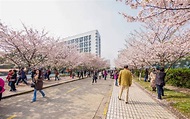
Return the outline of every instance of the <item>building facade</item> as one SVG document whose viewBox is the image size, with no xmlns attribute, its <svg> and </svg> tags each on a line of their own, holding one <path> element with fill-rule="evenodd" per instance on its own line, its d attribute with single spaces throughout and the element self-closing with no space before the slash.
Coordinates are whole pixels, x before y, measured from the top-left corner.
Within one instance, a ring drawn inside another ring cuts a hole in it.
<svg viewBox="0 0 190 119">
<path fill-rule="evenodd" d="M 98 31 L 99 30 L 95 30 L 91 31 L 80 34 L 73 36 L 68 37 L 63 39 L 66 44 L 71 45 L 75 45 L 73 46 L 77 47 L 77 50 L 80 52 L 86 52 L 94 54 L 97 56 L 101 57 L 101 37 Z"/>
</svg>

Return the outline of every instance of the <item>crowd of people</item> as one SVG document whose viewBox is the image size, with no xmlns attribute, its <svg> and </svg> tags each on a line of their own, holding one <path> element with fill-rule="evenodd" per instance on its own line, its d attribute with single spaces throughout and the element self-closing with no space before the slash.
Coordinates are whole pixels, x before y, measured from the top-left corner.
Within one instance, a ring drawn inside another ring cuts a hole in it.
<svg viewBox="0 0 190 119">
<path fill-rule="evenodd" d="M 31 74 L 31 78 L 30 83 L 27 77 L 27 71 L 23 68 L 19 68 L 19 70 L 13 69 L 14 70 L 9 70 L 8 75 L 7 73 L 6 79 L 10 88 L 9 92 L 15 92 L 17 91 L 16 86 L 17 85 L 22 82 L 23 83 L 34 88 L 34 95 L 32 101 L 33 102 L 37 101 L 36 100 L 36 96 L 38 89 L 44 98 L 45 96 L 45 94 L 42 89 L 43 87 L 43 80 L 50 80 L 51 71 L 50 69 L 46 70 L 41 68 L 42 69 L 38 68 L 40 69 L 33 68 L 30 74 Z M 2 97 L 2 93 L 6 90 L 4 88 L 5 82 L 4 80 L 0 78 L 0 101 Z M 59 71 L 56 69 L 54 69 L 55 78 L 55 82 L 56 80 L 60 80 L 59 75 Z"/>
<path fill-rule="evenodd" d="M 109 74 L 110 74 L 110 78 L 113 78 L 115 81 L 115 86 L 120 86 L 120 90 L 118 98 L 120 101 L 123 92 L 125 88 L 127 90 L 126 95 L 125 102 L 128 103 L 128 97 L 129 87 L 131 86 L 132 82 L 132 74 L 127 65 L 125 65 L 123 70 L 117 70 L 117 69 L 109 71 L 110 70 L 100 70 L 88 71 L 84 71 L 72 72 L 70 75 L 73 79 L 76 73 L 78 77 L 79 78 L 88 77 L 92 77 L 92 84 L 97 83 L 97 79 L 102 79 L 106 80 L 108 75 Z M 33 83 L 28 83 L 27 74 L 23 67 L 18 70 L 18 71 L 15 69 L 9 71 L 7 76 L 6 78 L 8 82 L 8 86 L 10 86 L 10 92 L 15 91 L 17 90 L 15 85 L 19 85 L 20 82 L 22 82 L 26 84 L 27 85 L 33 85 L 34 89 L 34 95 L 32 101 L 33 102 L 37 101 L 36 100 L 36 95 L 38 90 L 42 95 L 44 98 L 45 96 L 45 94 L 43 90 L 42 91 L 43 85 L 43 80 L 50 80 L 51 71 L 50 69 L 44 70 L 46 69 L 32 69 L 31 74 L 31 82 Z M 150 86 L 152 87 L 152 91 L 157 91 L 158 95 L 158 99 L 162 99 L 162 96 L 164 96 L 164 91 L 163 87 L 165 86 L 165 79 L 166 73 L 164 72 L 164 68 L 160 67 L 162 68 L 153 68 L 150 73 L 149 73 L 148 69 L 145 69 L 145 74 L 144 81 L 146 82 L 150 82 Z M 0 85 L 0 100 L 2 96 L 2 94 L 4 91 L 4 81 L 0 79 L 1 84 Z M 59 75 L 59 71 L 56 69 L 54 69 L 55 78 L 55 82 L 56 80 L 60 80 Z"/>
</svg>

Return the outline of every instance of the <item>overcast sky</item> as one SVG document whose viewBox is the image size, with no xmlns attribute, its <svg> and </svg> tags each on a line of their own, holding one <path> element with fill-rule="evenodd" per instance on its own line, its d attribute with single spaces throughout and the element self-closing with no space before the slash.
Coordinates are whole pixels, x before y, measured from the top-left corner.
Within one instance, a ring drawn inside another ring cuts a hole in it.
<svg viewBox="0 0 190 119">
<path fill-rule="evenodd" d="M 60 37 L 62 38 L 70 36 L 75 35 L 93 30 L 98 30 L 101 36 L 102 45 L 102 57 L 111 60 L 112 67 L 114 65 L 113 62 L 114 58 L 117 58 L 118 51 L 124 48 L 125 40 L 129 34 L 131 32 L 136 29 L 140 26 L 135 23 L 129 23 L 124 19 L 122 15 L 118 14 L 118 12 L 126 12 L 131 14 L 135 14 L 129 9 L 124 4 L 115 0 L 0 0 L 0 20 L 7 25 L 14 29 L 22 29 L 22 22 L 27 26 L 40 30 L 44 29 L 49 32 L 50 36 Z"/>
</svg>

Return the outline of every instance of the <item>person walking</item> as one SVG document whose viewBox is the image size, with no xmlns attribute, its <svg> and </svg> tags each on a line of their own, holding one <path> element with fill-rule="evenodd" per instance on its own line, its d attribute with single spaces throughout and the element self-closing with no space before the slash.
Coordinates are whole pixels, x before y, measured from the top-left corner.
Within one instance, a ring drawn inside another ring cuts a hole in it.
<svg viewBox="0 0 190 119">
<path fill-rule="evenodd" d="M 149 76 L 150 76 L 150 85 L 152 89 L 152 91 L 156 91 L 156 85 L 155 81 L 156 77 L 156 72 L 155 68 L 153 68 Z"/>
<path fill-rule="evenodd" d="M 97 71 L 95 71 L 93 72 L 93 76 L 92 80 L 93 78 L 92 84 L 95 83 L 97 83 L 97 79 L 98 75 Z"/>
<path fill-rule="evenodd" d="M 36 74 L 36 70 L 37 69 L 33 68 L 31 73 L 31 77 L 33 81 L 34 80 L 35 72 Z"/>
<path fill-rule="evenodd" d="M 80 80 L 80 71 L 78 69 L 77 74 L 77 76 Z"/>
<path fill-rule="evenodd" d="M 101 79 L 102 75 L 102 72 L 100 70 L 98 74 L 99 79 Z"/>
<path fill-rule="evenodd" d="M 165 86 L 165 79 L 166 73 L 164 72 L 164 68 L 162 68 L 164 67 L 160 68 L 160 71 L 156 73 L 156 84 L 158 96 L 158 99 L 162 99 L 162 96 L 164 96 L 164 91 L 163 86 Z"/>
<path fill-rule="evenodd" d="M 123 70 L 120 71 L 119 74 L 118 80 L 119 79 L 120 90 L 119 94 L 118 99 L 121 100 L 122 94 L 124 89 L 126 89 L 126 94 L 125 101 L 126 105 L 128 103 L 128 99 L 129 87 L 131 86 L 132 82 L 132 74 L 128 68 L 128 65 L 125 65 Z"/>
<path fill-rule="evenodd" d="M 5 83 L 3 79 L 1 77 L 0 80 L 0 102 L 2 98 L 2 94 L 5 90 L 4 87 Z"/>
<path fill-rule="evenodd" d="M 115 70 L 114 75 L 115 82 L 115 86 L 118 86 L 118 75 L 119 75 L 117 70 Z"/>
<path fill-rule="evenodd" d="M 19 75 L 19 77 L 16 83 L 17 86 L 21 79 L 26 85 L 28 85 L 27 80 L 26 82 L 27 78 L 26 73 L 25 74 L 24 68 L 21 68 L 18 73 Z"/>
<path fill-rule="evenodd" d="M 9 70 L 8 74 L 6 78 L 6 79 L 8 82 L 8 86 L 12 87 L 11 86 L 11 81 L 10 80 L 13 74 L 12 70 Z"/>
<path fill-rule="evenodd" d="M 59 73 L 57 69 L 56 68 L 54 72 L 55 74 L 55 81 L 60 79 L 59 78 L 59 76 L 58 78 L 59 74 Z"/>
<path fill-rule="evenodd" d="M 144 81 L 147 82 L 148 78 L 148 73 L 149 75 L 148 68 L 145 69 L 145 74 Z"/>
<path fill-rule="evenodd" d="M 34 89 L 34 93 L 33 98 L 31 103 L 35 102 L 36 100 L 37 95 L 37 91 L 38 91 L 43 95 L 41 96 L 45 97 L 45 94 L 43 90 L 42 91 L 43 85 L 43 80 L 41 74 L 42 76 L 41 72 L 42 71 L 38 69 L 37 68 L 36 73 L 34 77 L 33 83 L 35 84 Z"/>
<path fill-rule="evenodd" d="M 72 78 L 73 80 L 75 76 L 75 72 L 73 71 L 72 71 Z"/>
<path fill-rule="evenodd" d="M 17 78 L 17 70 L 12 70 L 12 74 L 10 80 L 11 84 L 10 82 L 10 87 L 11 87 L 10 91 L 16 91 L 15 82 L 16 84 Z"/>
<path fill-rule="evenodd" d="M 107 71 L 105 69 L 103 73 L 104 77 L 104 80 L 106 80 L 107 76 Z"/>
<path fill-rule="evenodd" d="M 51 71 L 48 67 L 47 74 L 47 79 L 50 80 Z"/>
<path fill-rule="evenodd" d="M 90 71 L 87 71 L 87 77 L 91 77 L 91 73 L 90 72 L 92 71 L 88 70 Z"/>
<path fill-rule="evenodd" d="M 83 70 L 81 70 L 80 75 L 80 76 L 83 80 Z"/>
</svg>

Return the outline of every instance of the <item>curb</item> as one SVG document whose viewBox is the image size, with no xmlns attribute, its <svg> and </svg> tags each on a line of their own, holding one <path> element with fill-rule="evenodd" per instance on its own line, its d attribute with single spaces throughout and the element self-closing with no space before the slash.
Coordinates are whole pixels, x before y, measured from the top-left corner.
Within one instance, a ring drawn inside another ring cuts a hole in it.
<svg viewBox="0 0 190 119">
<path fill-rule="evenodd" d="M 109 106 L 110 101 L 112 94 L 113 89 L 113 85 L 109 85 L 111 86 L 109 91 L 102 99 L 98 107 L 98 108 L 95 113 L 94 117 L 91 119 L 106 119 L 107 114 Z"/>
<path fill-rule="evenodd" d="M 103 113 L 106 118 L 107 114 L 110 102 L 113 90 L 114 86 L 115 85 L 113 85 L 107 96 L 108 99 L 106 103 L 106 107 L 104 109 L 104 113 Z"/>
<path fill-rule="evenodd" d="M 4 99 L 9 98 L 11 97 L 20 95 L 28 93 L 35 91 L 34 90 L 32 87 L 31 90 L 29 90 L 22 92 L 10 95 L 6 96 L 4 96 L 0 99 Z M 43 89 L 44 89 L 56 86 L 61 85 L 66 83 L 75 82 L 73 81 L 83 80 L 81 79 L 73 79 L 75 80 L 66 81 L 61 83 L 51 84 L 53 85 L 44 86 Z M 83 79 L 85 79 L 84 77 Z"/>
</svg>

